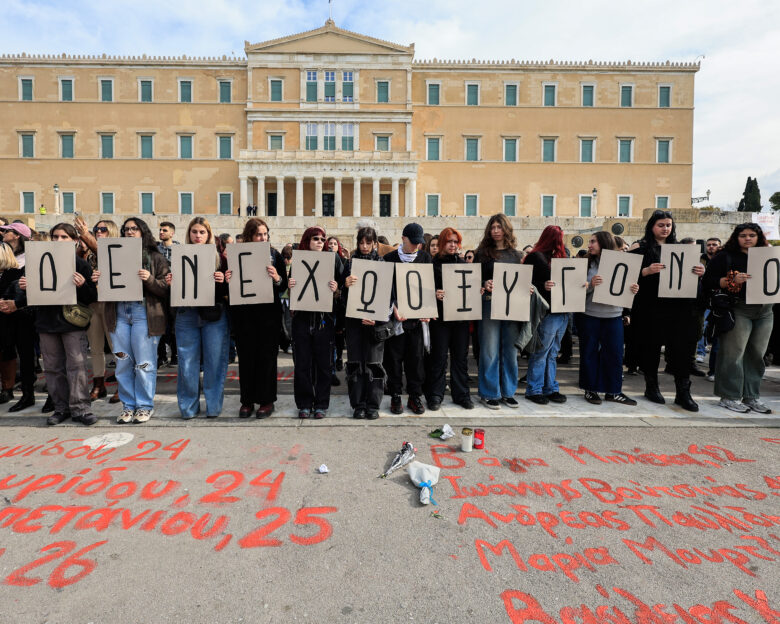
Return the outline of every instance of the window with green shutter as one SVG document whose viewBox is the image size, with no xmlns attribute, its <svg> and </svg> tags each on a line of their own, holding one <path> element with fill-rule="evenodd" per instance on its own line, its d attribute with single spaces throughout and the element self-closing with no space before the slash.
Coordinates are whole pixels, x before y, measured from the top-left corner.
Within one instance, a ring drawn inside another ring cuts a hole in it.
<svg viewBox="0 0 780 624">
<path fill-rule="evenodd" d="M 219 159 L 232 159 L 232 137 L 228 136 L 220 136 L 219 139 Z"/>
<path fill-rule="evenodd" d="M 114 139 L 113 135 L 101 135 L 101 158 L 106 159 L 112 159 L 114 156 Z"/>
<path fill-rule="evenodd" d="M 507 84 L 505 87 L 505 106 L 517 106 L 517 85 L 511 84 Z"/>
<path fill-rule="evenodd" d="M 591 139 L 581 139 L 581 163 L 593 163 L 593 147 L 594 141 Z"/>
<path fill-rule="evenodd" d="M 582 107 L 594 107 L 594 85 L 583 85 L 582 90 Z"/>
<path fill-rule="evenodd" d="M 376 83 L 377 93 L 377 103 L 385 103 L 389 102 L 389 82 L 385 81 L 379 81 Z"/>
<path fill-rule="evenodd" d="M 657 163 L 670 163 L 670 140 L 658 140 L 657 157 Z"/>
<path fill-rule="evenodd" d="M 335 72 L 333 71 L 325 71 L 324 94 L 324 98 L 326 102 L 334 102 L 336 93 Z"/>
<path fill-rule="evenodd" d="M 219 193 L 219 214 L 224 215 L 228 215 L 232 214 L 232 198 L 230 193 Z"/>
<path fill-rule="evenodd" d="M 668 210 L 669 206 L 669 196 L 657 196 L 656 199 L 656 209 Z"/>
<path fill-rule="evenodd" d="M 101 212 L 104 214 L 113 214 L 114 210 L 114 193 L 101 193 Z"/>
<path fill-rule="evenodd" d="M 583 195 L 584 196 L 580 196 L 580 217 L 590 217 L 591 215 L 592 197 Z"/>
<path fill-rule="evenodd" d="M 317 102 L 317 90 L 316 72 L 308 72 L 309 75 L 313 74 L 315 78 L 306 82 L 306 102 Z"/>
<path fill-rule="evenodd" d="M 192 82 L 183 80 L 179 82 L 179 98 L 180 102 L 185 103 L 192 103 Z"/>
<path fill-rule="evenodd" d="M 354 82 L 344 82 L 342 85 L 342 98 L 344 102 L 352 102 L 354 98 Z"/>
<path fill-rule="evenodd" d="M 141 196 L 141 214 L 153 214 L 154 211 L 153 206 L 154 202 L 153 193 L 144 192 L 140 194 Z"/>
<path fill-rule="evenodd" d="M 543 162 L 555 162 L 555 139 L 543 139 Z"/>
<path fill-rule="evenodd" d="M 465 216 L 477 216 L 478 212 L 478 195 L 465 195 Z"/>
<path fill-rule="evenodd" d="M 74 158 L 74 135 L 70 134 L 61 134 L 61 158 Z"/>
<path fill-rule="evenodd" d="M 467 84 L 467 99 L 466 104 L 469 106 L 479 106 L 479 84 Z"/>
<path fill-rule="evenodd" d="M 629 85 L 622 85 L 621 88 L 621 96 L 620 107 L 632 107 L 633 101 L 633 87 Z"/>
<path fill-rule="evenodd" d="M 516 216 L 516 195 L 504 195 L 504 214 L 507 216 Z"/>
<path fill-rule="evenodd" d="M 660 86 L 659 89 L 659 107 L 670 107 L 670 100 L 671 86 Z"/>
<path fill-rule="evenodd" d="M 354 151 L 354 124 L 348 123 L 342 124 L 342 145 L 341 147 L 342 151 Z"/>
<path fill-rule="evenodd" d="M 232 83 L 229 81 L 219 81 L 219 103 L 232 103 Z"/>
<path fill-rule="evenodd" d="M 283 135 L 270 135 L 270 150 L 283 150 Z"/>
<path fill-rule="evenodd" d="M 153 159 L 153 136 L 149 135 L 143 135 L 140 137 L 141 145 L 141 159 Z"/>
<path fill-rule="evenodd" d="M 306 125 L 305 149 L 311 151 L 317 150 L 318 126 L 314 123 L 310 123 Z"/>
<path fill-rule="evenodd" d="M 436 84 L 428 84 L 427 89 L 428 96 L 427 101 L 427 105 L 437 106 L 440 102 L 440 86 L 437 82 Z"/>
<path fill-rule="evenodd" d="M 376 151 L 389 151 L 390 136 L 376 136 Z"/>
<path fill-rule="evenodd" d="M 22 140 L 22 158 L 34 158 L 34 134 L 24 134 L 21 136 Z"/>
<path fill-rule="evenodd" d="M 427 137 L 427 160 L 432 161 L 436 161 L 440 160 L 440 138 L 436 137 Z"/>
<path fill-rule="evenodd" d="M 29 78 L 21 79 L 21 91 L 22 89 L 21 97 L 22 101 L 33 101 L 33 80 Z"/>
<path fill-rule="evenodd" d="M 101 102 L 113 102 L 113 80 L 105 80 L 101 80 Z"/>
<path fill-rule="evenodd" d="M 27 214 L 31 214 L 35 212 L 34 192 L 22 192 L 22 198 L 23 212 Z"/>
<path fill-rule="evenodd" d="M 630 215 L 631 196 L 618 196 L 618 217 L 629 217 Z"/>
<path fill-rule="evenodd" d="M 439 195 L 428 195 L 426 202 L 427 216 L 438 216 L 439 212 Z"/>
<path fill-rule="evenodd" d="M 475 138 L 466 138 L 466 161 L 479 161 L 479 139 Z"/>
<path fill-rule="evenodd" d="M 282 88 L 283 84 L 282 80 L 270 80 L 271 89 L 270 87 L 271 95 L 271 102 L 282 102 Z"/>
<path fill-rule="evenodd" d="M 336 148 L 335 123 L 324 123 L 323 149 L 329 151 L 334 151 Z"/>
<path fill-rule="evenodd" d="M 152 80 L 141 80 L 140 83 L 140 88 L 141 96 L 140 101 L 145 103 L 152 102 Z"/>
<path fill-rule="evenodd" d="M 619 163 L 631 163 L 632 140 L 628 139 L 621 139 L 619 142 Z"/>
<path fill-rule="evenodd" d="M 63 213 L 68 214 L 73 214 L 75 211 L 75 197 L 73 192 L 62 192 L 62 207 Z"/>
<path fill-rule="evenodd" d="M 193 212 L 193 197 L 192 193 L 180 193 L 180 214 L 187 215 L 191 215 Z"/>
<path fill-rule="evenodd" d="M 556 106 L 556 85 L 544 85 L 544 106 L 549 107 Z"/>
<path fill-rule="evenodd" d="M 548 195 L 544 195 L 542 198 L 542 216 L 549 217 L 554 216 L 554 208 L 555 200 L 554 196 Z"/>
<path fill-rule="evenodd" d="M 509 162 L 517 162 L 517 139 L 512 138 L 510 139 L 504 139 L 504 161 Z"/>
<path fill-rule="evenodd" d="M 193 137 L 188 135 L 180 135 L 179 138 L 180 158 L 185 159 L 191 159 L 193 156 Z"/>
<path fill-rule="evenodd" d="M 73 101 L 73 81 L 70 79 L 64 79 L 60 81 L 61 87 L 61 101 L 68 102 Z"/>
</svg>

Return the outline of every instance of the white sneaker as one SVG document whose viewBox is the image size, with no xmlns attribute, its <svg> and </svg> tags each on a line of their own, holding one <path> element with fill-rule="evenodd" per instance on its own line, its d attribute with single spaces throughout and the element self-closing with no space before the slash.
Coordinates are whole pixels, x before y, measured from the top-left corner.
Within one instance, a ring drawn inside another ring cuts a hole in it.
<svg viewBox="0 0 780 624">
<path fill-rule="evenodd" d="M 132 422 L 134 414 L 134 410 L 130 408 L 124 408 L 121 413 L 117 418 L 116 422 L 119 424 L 128 424 Z"/>
<path fill-rule="evenodd" d="M 766 414 L 772 413 L 771 409 L 757 398 L 752 398 L 748 399 L 744 399 L 742 403 L 752 410 L 759 413 Z"/>
<path fill-rule="evenodd" d="M 704 357 L 703 355 L 697 355 L 696 358 L 695 357 L 697 363 L 703 363 L 705 358 Z"/>
<path fill-rule="evenodd" d="M 150 419 L 153 414 L 153 410 L 149 409 L 137 409 L 135 413 L 133 420 L 134 423 L 142 423 L 146 422 Z"/>
<path fill-rule="evenodd" d="M 732 411 L 742 413 L 746 413 L 750 411 L 749 407 L 738 400 L 735 400 L 722 398 L 718 405 L 726 408 Z"/>
<path fill-rule="evenodd" d="M 715 375 L 713 374 L 708 374 L 706 377 L 707 381 L 712 382 L 716 381 L 715 380 Z"/>
</svg>

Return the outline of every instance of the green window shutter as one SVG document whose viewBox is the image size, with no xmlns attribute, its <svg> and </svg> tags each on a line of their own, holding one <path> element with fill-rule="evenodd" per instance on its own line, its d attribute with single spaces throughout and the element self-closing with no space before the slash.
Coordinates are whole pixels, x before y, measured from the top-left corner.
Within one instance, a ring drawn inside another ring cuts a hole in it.
<svg viewBox="0 0 780 624">
<path fill-rule="evenodd" d="M 591 215 L 592 196 L 580 196 L 580 217 L 590 217 Z"/>
<path fill-rule="evenodd" d="M 555 162 L 555 140 L 551 139 L 543 139 L 543 162 Z"/>
<path fill-rule="evenodd" d="M 385 136 L 380 136 L 376 138 L 377 151 L 389 151 L 389 137 Z"/>
<path fill-rule="evenodd" d="M 112 135 L 101 135 L 101 157 L 105 159 L 110 159 L 114 157 L 114 144 Z"/>
<path fill-rule="evenodd" d="M 618 217 L 628 217 L 630 213 L 630 197 L 624 196 L 620 196 L 618 199 Z"/>
<path fill-rule="evenodd" d="M 342 151 L 354 151 L 354 136 L 342 136 Z"/>
<path fill-rule="evenodd" d="M 219 159 L 232 159 L 232 154 L 231 137 L 226 137 L 222 136 L 224 137 L 219 137 Z"/>
<path fill-rule="evenodd" d="M 180 196 L 180 213 L 184 215 L 188 215 L 192 214 L 192 207 L 193 201 L 191 193 L 182 193 Z"/>
<path fill-rule="evenodd" d="M 27 135 L 22 135 L 22 158 L 34 158 L 34 136 L 30 134 L 25 134 Z"/>
<path fill-rule="evenodd" d="M 427 141 L 427 160 L 432 161 L 436 161 L 440 160 L 440 138 L 428 138 Z"/>
<path fill-rule="evenodd" d="M 232 208 L 231 195 L 228 193 L 219 193 L 219 214 L 224 215 L 230 215 L 232 212 Z"/>
<path fill-rule="evenodd" d="M 142 214 L 153 214 L 153 193 L 141 193 L 141 210 Z"/>
<path fill-rule="evenodd" d="M 306 83 L 306 102 L 317 102 L 317 81 L 311 81 Z"/>
<path fill-rule="evenodd" d="M 333 151 L 335 150 L 335 140 L 336 140 L 335 136 L 324 136 L 324 144 L 323 146 L 324 150 Z"/>
<path fill-rule="evenodd" d="M 504 160 L 507 162 L 517 162 L 517 139 L 504 139 Z"/>
<path fill-rule="evenodd" d="M 479 103 L 479 85 L 473 84 L 468 84 L 467 87 L 467 105 L 472 106 L 477 106 Z"/>
<path fill-rule="evenodd" d="M 620 102 L 621 107 L 632 107 L 632 94 L 633 88 L 630 86 L 622 86 L 621 89 L 621 104 Z"/>
<path fill-rule="evenodd" d="M 152 81 L 146 80 L 141 80 L 141 102 L 152 102 Z"/>
<path fill-rule="evenodd" d="M 670 107 L 670 95 L 671 87 L 667 86 L 662 86 L 659 90 L 659 107 Z"/>
<path fill-rule="evenodd" d="M 306 150 L 311 150 L 309 151 L 317 150 L 317 136 L 306 136 Z"/>
<path fill-rule="evenodd" d="M 669 153 L 670 141 L 666 140 L 658 140 L 658 163 L 669 163 Z"/>
<path fill-rule="evenodd" d="M 72 80 L 61 80 L 61 97 L 62 101 L 73 101 L 73 85 Z"/>
<path fill-rule="evenodd" d="M 472 138 L 466 138 L 466 161 L 479 161 L 479 140 Z"/>
<path fill-rule="evenodd" d="M 270 150 L 279 150 L 283 149 L 283 137 L 280 135 L 271 135 L 270 140 Z"/>
<path fill-rule="evenodd" d="M 102 193 L 102 214 L 113 214 L 114 210 L 114 197 L 113 193 Z"/>
<path fill-rule="evenodd" d="M 505 85 L 505 106 L 517 106 L 517 85 Z"/>
<path fill-rule="evenodd" d="M 428 105 L 439 105 L 440 101 L 440 84 L 428 84 Z"/>
<path fill-rule="evenodd" d="M 544 85 L 544 106 L 550 107 L 556 105 L 556 85 Z"/>
<path fill-rule="evenodd" d="M 504 214 L 507 216 L 516 216 L 516 196 L 512 195 L 505 195 L 504 198 Z"/>
<path fill-rule="evenodd" d="M 439 212 L 439 199 L 438 195 L 429 195 L 427 198 L 427 216 L 438 216 Z"/>
<path fill-rule="evenodd" d="M 231 103 L 232 99 L 232 84 L 228 81 L 219 81 L 219 98 L 220 103 Z"/>
<path fill-rule="evenodd" d="M 326 81 L 324 85 L 324 96 L 327 98 L 335 98 L 335 82 L 331 81 Z"/>
<path fill-rule="evenodd" d="M 180 158 L 185 159 L 190 159 L 193 157 L 192 142 L 192 136 L 179 136 L 180 144 Z"/>
<path fill-rule="evenodd" d="M 183 103 L 192 103 L 192 85 L 191 81 L 180 81 L 180 101 Z"/>
<path fill-rule="evenodd" d="M 594 87 L 591 85 L 586 85 L 582 87 L 582 107 L 594 107 Z"/>
<path fill-rule="evenodd" d="M 477 209 L 478 199 L 477 195 L 466 195 L 465 208 L 465 212 L 466 216 L 477 216 Z"/>
<path fill-rule="evenodd" d="M 581 140 L 581 162 L 586 163 L 593 163 L 593 140 Z"/>
<path fill-rule="evenodd" d="M 141 136 L 141 159 L 153 159 L 153 137 L 150 135 Z"/>
<path fill-rule="evenodd" d="M 282 80 L 271 80 L 271 101 L 276 102 L 282 102 Z"/>
<path fill-rule="evenodd" d="M 22 192 L 23 204 L 23 213 L 30 214 L 34 213 L 34 192 Z"/>
<path fill-rule="evenodd" d="M 62 134 L 61 137 L 61 148 L 62 158 L 74 158 L 74 136 L 71 134 Z"/>
<path fill-rule="evenodd" d="M 101 101 L 106 102 L 113 102 L 113 82 L 110 80 L 101 80 Z"/>
<path fill-rule="evenodd" d="M 342 97 L 344 101 L 352 101 L 354 94 L 354 82 L 344 82 L 342 85 Z"/>
<path fill-rule="evenodd" d="M 74 213 L 75 203 L 74 192 L 62 192 L 62 205 L 63 213 L 68 214 Z"/>
<path fill-rule="evenodd" d="M 33 83 L 32 79 L 22 79 L 22 101 L 33 101 Z"/>
<path fill-rule="evenodd" d="M 389 83 L 386 81 L 378 81 L 377 84 L 377 102 L 382 103 L 387 103 L 389 100 Z"/>
<path fill-rule="evenodd" d="M 619 145 L 619 162 L 624 163 L 631 163 L 631 140 L 620 140 Z"/>
<path fill-rule="evenodd" d="M 554 196 L 543 196 L 542 201 L 542 216 L 549 217 L 554 216 Z"/>
<path fill-rule="evenodd" d="M 656 198 L 656 209 L 667 210 L 669 206 L 669 200 L 668 196 L 660 196 Z"/>
</svg>

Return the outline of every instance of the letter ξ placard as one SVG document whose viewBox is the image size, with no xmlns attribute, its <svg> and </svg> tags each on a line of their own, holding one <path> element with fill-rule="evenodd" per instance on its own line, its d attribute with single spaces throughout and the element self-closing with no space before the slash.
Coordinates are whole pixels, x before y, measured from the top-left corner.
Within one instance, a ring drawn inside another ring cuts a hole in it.
<svg viewBox="0 0 780 624">
<path fill-rule="evenodd" d="M 658 294 L 659 298 L 696 298 L 698 290 L 699 277 L 692 272 L 693 267 L 700 263 L 700 250 L 697 245 L 689 244 L 663 244 L 661 248 L 660 262 L 666 266 L 659 274 L 659 285 Z"/>
<path fill-rule="evenodd" d="M 445 297 L 443 303 L 443 321 L 470 320 L 482 320 L 482 304 L 480 292 L 481 288 L 481 265 L 465 263 L 442 264 L 442 287 L 445 292 Z"/>
<path fill-rule="evenodd" d="M 228 267 L 232 272 L 231 280 L 229 284 L 230 306 L 236 305 L 274 303 L 273 281 L 267 272 L 267 267 L 272 264 L 271 257 L 271 247 L 269 242 L 247 242 L 238 244 L 231 244 L 226 247 Z"/>
<path fill-rule="evenodd" d="M 634 296 L 630 290 L 630 286 L 638 281 L 642 263 L 642 256 L 635 254 L 602 249 L 598 273 L 603 279 L 602 284 L 594 288 L 593 302 L 628 308 L 632 306 Z"/>
<path fill-rule="evenodd" d="M 142 239 L 133 237 L 123 237 L 121 238 L 103 238 L 97 239 L 98 247 L 98 265 L 100 272 L 97 288 L 99 301 L 141 301 L 143 297 L 143 283 L 137 273 L 142 267 Z"/>
<path fill-rule="evenodd" d="M 748 259 L 747 272 L 751 277 L 746 284 L 746 304 L 772 304 L 780 302 L 780 247 L 769 246 L 759 248 L 753 247 L 748 250 Z"/>
<path fill-rule="evenodd" d="M 493 290 L 491 297 L 491 320 L 527 321 L 530 319 L 530 291 L 533 271 L 533 267 L 528 265 L 509 263 L 494 263 Z"/>
<path fill-rule="evenodd" d="M 25 276 L 27 280 L 27 287 L 26 292 L 28 305 L 65 305 L 77 303 L 76 287 L 73 281 L 73 275 L 76 270 L 75 245 L 61 242 L 40 242 L 28 241 L 25 245 Z"/>
<path fill-rule="evenodd" d="M 296 285 L 290 288 L 290 310 L 295 311 L 310 311 L 331 312 L 333 307 L 333 294 L 328 286 L 328 282 L 334 279 L 335 253 L 298 250 L 293 250 L 290 277 L 296 281 Z"/>
<path fill-rule="evenodd" d="M 395 282 L 398 312 L 401 317 L 409 319 L 434 318 L 438 317 L 438 309 L 436 304 L 433 265 L 429 263 L 395 263 Z"/>
<path fill-rule="evenodd" d="M 393 279 L 393 263 L 380 262 L 368 260 L 354 259 L 351 265 L 351 275 L 357 278 L 357 282 L 348 289 L 348 295 L 346 317 L 381 321 L 387 321 L 389 317 L 391 295 Z"/>
<path fill-rule="evenodd" d="M 214 245 L 204 244 L 182 244 L 172 246 L 171 265 L 172 278 L 171 287 L 171 307 L 201 307 L 215 305 L 215 284 L 213 276 L 216 270 L 217 253 Z"/>
<path fill-rule="evenodd" d="M 585 312 L 587 290 L 585 286 L 587 279 L 587 270 L 588 260 L 584 258 L 553 258 L 551 262 L 551 279 L 556 285 L 550 290 L 551 300 L 551 313 Z"/>
</svg>

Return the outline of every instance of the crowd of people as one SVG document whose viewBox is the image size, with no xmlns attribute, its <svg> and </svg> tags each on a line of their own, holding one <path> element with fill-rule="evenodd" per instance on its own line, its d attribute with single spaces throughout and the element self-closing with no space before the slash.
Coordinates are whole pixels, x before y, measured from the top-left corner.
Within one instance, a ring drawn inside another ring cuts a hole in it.
<svg viewBox="0 0 780 624">
<path fill-rule="evenodd" d="M 231 306 L 229 288 L 233 273 L 227 262 L 226 245 L 272 241 L 268 223 L 250 216 L 240 236 L 215 235 L 206 217 L 193 217 L 183 236 L 184 243 L 214 246 L 215 301 L 208 307 L 171 307 L 169 294 L 175 278 L 169 264 L 176 234 L 173 222 L 161 221 L 157 239 L 143 219 L 129 216 L 121 225 L 103 218 L 90 229 L 82 217 L 55 225 L 48 233 L 34 232 L 21 221 L 0 224 L 0 401 L 14 413 L 35 405 L 34 385 L 41 370 L 45 374 L 47 423 L 54 426 L 68 419 L 90 425 L 97 421 L 90 404 L 102 398 L 121 405 L 117 423 L 146 423 L 153 415 L 158 367 L 178 365 L 177 400 L 182 419 L 196 418 L 204 394 L 206 418 L 221 416 L 228 362 L 238 355 L 241 418 L 271 416 L 277 399 L 277 361 L 279 352 L 293 350 L 294 397 L 299 419 L 327 417 L 332 386 L 340 383 L 336 372 L 344 370 L 354 419 L 377 419 L 384 394 L 389 394 L 391 413 L 439 411 L 448 388 L 454 404 L 472 410 L 476 397 L 487 409 L 518 408 L 517 385 L 525 383 L 525 399 L 539 405 L 567 402 L 558 384 L 557 363 L 570 357 L 572 333 L 579 339 L 579 386 L 586 402 L 597 405 L 605 401 L 629 407 L 638 403 L 622 391 L 624 375 L 644 374 L 646 400 L 665 403 L 658 375 L 662 353 L 675 385 L 675 404 L 692 413 L 699 409 L 691 394 L 691 375 L 708 376 L 722 407 L 737 412 L 771 412 L 759 396 L 774 320 L 772 304 L 746 304 L 747 250 L 768 244 L 759 225 L 750 222 L 738 225 L 724 245 L 718 238 L 708 239 L 700 262 L 691 269 L 699 283 L 697 298 L 659 298 L 662 244 L 695 243 L 691 238 L 678 241 L 672 212 L 656 210 L 648 220 L 643 237 L 632 245 L 604 230 L 591 235 L 584 255 L 587 259 L 586 305 L 580 313 L 551 312 L 551 260 L 569 257 L 561 227 L 548 225 L 535 244 L 519 249 L 511 222 L 502 214 L 491 216 L 476 250 L 463 249 L 463 235 L 451 226 L 431 236 L 417 223 L 407 223 L 398 244 L 392 245 L 371 227 L 360 227 L 354 243 L 329 236 L 321 226 L 308 227 L 297 242 L 272 249 L 265 268 L 274 290 L 272 303 Z M 351 273 L 354 258 L 373 262 L 432 263 L 438 312 L 435 318 L 407 319 L 398 310 L 394 291 L 384 320 L 362 320 L 346 316 L 346 298 L 358 279 Z M 73 245 L 76 262 L 72 279 L 77 292 L 77 305 L 26 305 L 25 242 L 44 240 Z M 141 239 L 142 301 L 98 302 L 98 238 L 133 237 Z M 290 294 L 304 285 L 291 270 L 294 249 L 335 254 L 333 277 L 327 284 L 334 301 L 330 312 L 290 311 Z M 525 323 L 490 319 L 495 263 L 523 263 L 532 267 L 531 319 Z M 482 320 L 444 320 L 443 264 L 481 263 Z M 594 290 L 603 280 L 598 267 L 604 249 L 641 255 L 642 269 L 637 282 L 628 286 L 634 297 L 631 309 L 594 302 Z M 468 362 L 469 344 L 478 367 L 477 396 L 472 398 Z M 116 393 L 109 397 L 106 353 L 115 360 Z M 709 349 L 709 371 L 697 369 Z M 519 362 L 528 357 L 527 372 L 520 377 Z"/>
</svg>

